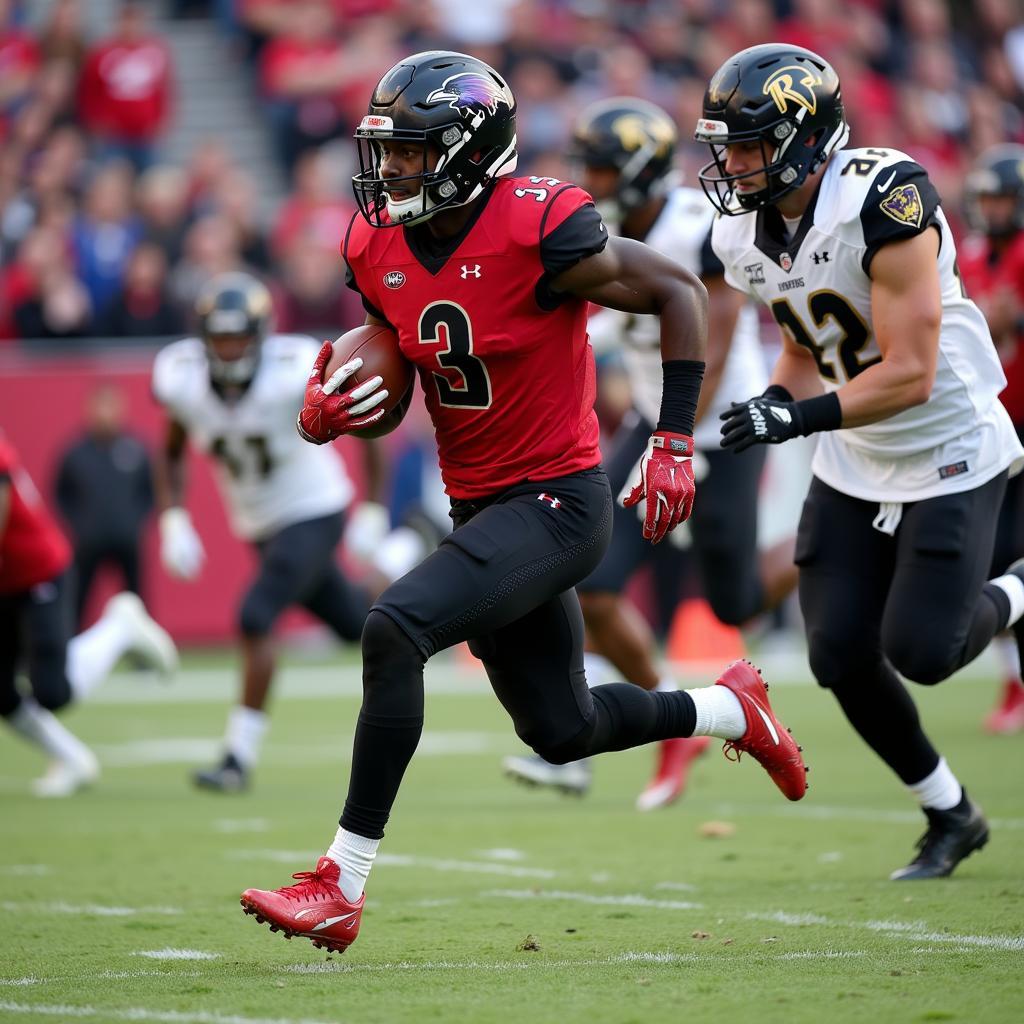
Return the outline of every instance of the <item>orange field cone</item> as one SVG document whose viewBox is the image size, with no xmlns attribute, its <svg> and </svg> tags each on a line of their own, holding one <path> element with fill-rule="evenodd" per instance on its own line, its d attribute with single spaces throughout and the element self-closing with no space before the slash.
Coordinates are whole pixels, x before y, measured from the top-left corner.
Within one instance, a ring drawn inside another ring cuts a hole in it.
<svg viewBox="0 0 1024 1024">
<path fill-rule="evenodd" d="M 714 614 L 706 600 L 702 598 L 690 598 L 681 603 L 674 614 L 668 636 L 666 653 L 669 660 L 674 663 L 696 662 L 723 665 L 745 655 L 745 646 L 740 629 L 721 622 Z"/>
</svg>

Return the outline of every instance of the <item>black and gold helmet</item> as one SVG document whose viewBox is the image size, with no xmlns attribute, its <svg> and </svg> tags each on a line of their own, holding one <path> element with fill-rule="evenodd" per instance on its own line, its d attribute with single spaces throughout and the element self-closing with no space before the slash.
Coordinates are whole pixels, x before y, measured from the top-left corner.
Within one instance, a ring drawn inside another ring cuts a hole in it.
<svg viewBox="0 0 1024 1024">
<path fill-rule="evenodd" d="M 270 330 L 272 317 L 272 299 L 267 287 L 255 277 L 243 272 L 230 272 L 215 276 L 201 290 L 195 304 L 199 335 L 207 350 L 211 378 L 218 383 L 228 385 L 241 385 L 249 382 L 255 374 L 259 359 L 261 345 Z"/>
<path fill-rule="evenodd" d="M 678 137 L 676 125 L 665 111 L 653 103 L 635 97 L 617 97 L 593 103 L 584 109 L 574 126 L 569 159 L 588 167 L 612 168 L 619 173 L 611 219 L 620 221 L 623 214 L 665 194 L 675 181 L 673 165 Z"/>
<path fill-rule="evenodd" d="M 710 146 L 713 158 L 697 175 L 713 206 L 726 215 L 742 214 L 775 202 L 798 187 L 847 141 L 848 135 L 838 77 L 832 66 L 817 54 L 803 48 L 778 42 L 748 48 L 729 58 L 712 77 L 704 97 L 703 114 L 697 123 L 694 139 Z M 728 175 L 725 164 L 726 145 L 757 141 L 761 147 L 762 165 L 750 173 Z M 767 185 L 756 191 L 737 191 L 736 182 L 765 173 Z"/>
<path fill-rule="evenodd" d="M 990 148 L 983 153 L 969 172 L 965 181 L 964 198 L 967 217 L 973 228 L 991 237 L 1006 237 L 1024 229 L 1024 146 L 1016 144 L 1002 144 Z M 1012 212 L 1003 220 L 996 222 L 987 217 L 980 202 L 981 196 L 1001 196 L 1012 197 L 1015 201 Z"/>
</svg>

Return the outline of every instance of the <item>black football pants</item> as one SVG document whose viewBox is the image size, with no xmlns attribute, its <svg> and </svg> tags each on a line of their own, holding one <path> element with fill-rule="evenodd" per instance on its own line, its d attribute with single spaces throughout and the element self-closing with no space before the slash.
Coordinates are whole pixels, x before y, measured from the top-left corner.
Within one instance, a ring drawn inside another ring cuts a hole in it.
<svg viewBox="0 0 1024 1024">
<path fill-rule="evenodd" d="M 612 519 L 612 498 L 605 473 L 597 469 L 551 480 L 521 484 L 484 501 L 452 503 L 455 528 L 433 554 L 383 593 L 368 616 L 362 639 L 364 699 L 355 734 L 351 780 L 341 824 L 347 831 L 380 839 L 405 770 L 420 738 L 423 718 L 423 666 L 431 654 L 465 640 L 484 665 L 495 694 L 509 714 L 521 739 L 549 761 L 563 763 L 593 754 L 692 733 L 696 717 L 692 701 L 686 693 L 650 693 L 624 682 L 588 689 L 583 668 L 583 621 L 574 585 L 596 567 L 608 544 Z"/>
<path fill-rule="evenodd" d="M 879 505 L 843 494 L 814 477 L 803 510 L 796 543 L 800 601 L 805 623 L 811 669 L 820 685 L 831 689 L 853 727 L 907 785 L 918 782 L 934 771 L 940 757 L 922 730 L 916 707 L 897 673 L 924 685 L 937 684 L 977 656 L 1006 624 L 1010 608 L 1005 593 L 985 582 L 991 561 L 997 517 L 1008 475 L 1004 472 L 976 489 L 906 504 L 894 537 L 872 527 Z"/>
</svg>

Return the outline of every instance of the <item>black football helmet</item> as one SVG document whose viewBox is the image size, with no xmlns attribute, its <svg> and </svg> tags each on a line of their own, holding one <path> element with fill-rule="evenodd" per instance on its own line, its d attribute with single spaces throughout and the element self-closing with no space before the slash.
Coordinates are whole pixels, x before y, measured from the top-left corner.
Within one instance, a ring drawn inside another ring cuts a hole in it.
<svg viewBox="0 0 1024 1024">
<path fill-rule="evenodd" d="M 713 158 L 697 175 L 706 194 L 721 214 L 742 214 L 773 203 L 802 184 L 833 153 L 844 146 L 850 133 L 845 119 L 838 76 L 829 63 L 809 50 L 777 42 L 747 48 L 728 59 L 713 76 L 704 96 L 703 115 L 697 122 L 695 140 L 709 144 Z M 725 167 L 726 145 L 755 141 L 761 145 L 762 167 L 744 174 L 728 174 Z M 767 185 L 756 191 L 738 191 L 737 182 L 765 173 Z"/>
<path fill-rule="evenodd" d="M 405 58 L 386 73 L 374 90 L 367 112 L 355 133 L 359 151 L 360 173 L 352 178 L 356 200 L 364 217 L 374 227 L 409 225 L 424 221 L 442 208 L 463 205 L 475 199 L 494 178 L 514 172 L 517 163 L 516 102 L 506 82 L 492 67 L 470 55 L 448 51 L 428 51 Z M 424 145 L 424 165 L 421 174 L 385 180 L 380 173 L 382 140 L 410 141 Z M 399 201 L 391 200 L 389 189 L 408 187 L 411 183 L 419 187 L 416 195 Z M 431 155 L 438 155 L 436 166 L 430 167 Z"/>
<path fill-rule="evenodd" d="M 1024 146 L 1016 144 L 1004 144 L 992 147 L 984 152 L 967 175 L 964 198 L 967 217 L 973 229 L 992 237 L 1006 237 L 1024 229 Z M 1008 219 L 1000 223 L 991 222 L 984 214 L 980 200 L 981 196 L 1009 196 L 1015 199 L 1013 212 Z"/>
<path fill-rule="evenodd" d="M 590 104 L 580 115 L 574 127 L 569 158 L 583 166 L 614 168 L 619 174 L 614 198 L 602 212 L 606 219 L 619 223 L 625 213 L 665 194 L 675 182 L 673 163 L 678 137 L 676 126 L 669 115 L 659 107 L 643 99 L 628 97 L 617 97 Z"/>
<path fill-rule="evenodd" d="M 248 383 L 255 375 L 262 343 L 271 328 L 272 302 L 270 293 L 264 284 L 248 273 L 230 272 L 215 276 L 201 290 L 195 304 L 199 335 L 206 347 L 211 378 L 219 384 L 238 386 Z M 229 339 L 231 343 L 244 342 L 238 355 L 228 358 L 219 350 Z"/>
</svg>

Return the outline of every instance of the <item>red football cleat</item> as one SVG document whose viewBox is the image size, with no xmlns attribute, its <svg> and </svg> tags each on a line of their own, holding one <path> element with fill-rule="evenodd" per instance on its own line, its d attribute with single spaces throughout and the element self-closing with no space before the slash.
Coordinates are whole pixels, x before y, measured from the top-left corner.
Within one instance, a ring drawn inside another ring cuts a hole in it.
<svg viewBox="0 0 1024 1024">
<path fill-rule="evenodd" d="M 636 799 L 637 810 L 646 811 L 670 805 L 680 797 L 686 786 L 690 764 L 707 750 L 711 738 L 703 737 L 681 737 L 664 740 L 659 745 L 659 756 L 655 776 Z"/>
<path fill-rule="evenodd" d="M 984 727 L 987 732 L 995 734 L 1012 734 L 1024 730 L 1024 687 L 1020 680 L 1010 679 L 1005 682 L 1000 703 L 985 719 Z"/>
<path fill-rule="evenodd" d="M 723 748 L 727 758 L 738 761 L 742 753 L 749 753 L 763 766 L 777 786 L 788 799 L 795 801 L 803 797 L 807 789 L 806 774 L 808 770 L 804 764 L 801 751 L 786 728 L 780 723 L 773 712 L 768 698 L 767 687 L 758 670 L 747 661 L 737 661 L 730 665 L 715 683 L 729 688 L 739 699 L 744 711 L 747 729 L 741 739 L 725 741 Z"/>
<path fill-rule="evenodd" d="M 341 953 L 357 938 L 366 894 L 355 903 L 347 901 L 338 885 L 341 870 L 330 858 L 320 857 L 315 870 L 295 873 L 292 877 L 301 880 L 296 884 L 272 891 L 248 889 L 241 895 L 241 904 L 246 915 L 255 915 L 258 923 L 269 923 L 271 931 L 281 931 L 287 939 L 297 935 L 309 938 L 314 946 Z"/>
</svg>

